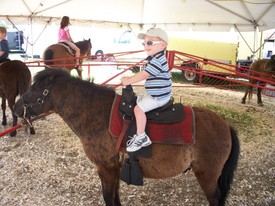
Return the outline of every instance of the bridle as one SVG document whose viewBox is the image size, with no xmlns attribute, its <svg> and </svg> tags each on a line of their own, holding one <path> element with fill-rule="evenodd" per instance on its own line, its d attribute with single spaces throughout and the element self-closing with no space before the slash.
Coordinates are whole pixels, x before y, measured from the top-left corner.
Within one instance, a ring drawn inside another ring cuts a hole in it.
<svg viewBox="0 0 275 206">
<path fill-rule="evenodd" d="M 23 106 L 23 117 L 24 119 L 28 119 L 26 115 L 27 114 L 27 110 L 28 108 L 32 108 L 34 106 L 39 105 L 41 106 L 44 102 L 45 99 L 49 93 L 49 89 L 44 89 L 44 91 L 42 93 L 42 97 L 39 97 L 35 102 L 31 103 L 26 103 L 24 100 L 24 96 L 22 96 Z"/>
</svg>

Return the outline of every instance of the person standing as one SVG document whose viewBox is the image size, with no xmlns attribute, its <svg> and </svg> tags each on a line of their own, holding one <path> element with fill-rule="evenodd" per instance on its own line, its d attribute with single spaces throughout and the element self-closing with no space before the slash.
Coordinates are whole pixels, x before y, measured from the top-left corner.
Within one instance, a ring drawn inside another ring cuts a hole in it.
<svg viewBox="0 0 275 206">
<path fill-rule="evenodd" d="M 0 27 L 0 63 L 4 62 L 4 61 L 8 60 L 9 52 L 9 48 L 8 41 L 6 39 L 7 31 L 5 27 Z"/>
<path fill-rule="evenodd" d="M 145 113 L 152 110 L 160 107 L 166 104 L 170 99 L 172 95 L 172 82 L 167 60 L 165 55 L 165 51 L 168 43 L 168 37 L 165 31 L 159 28 L 151 28 L 145 33 L 139 33 L 138 38 L 144 40 L 143 45 L 148 56 L 147 59 L 147 63 L 143 71 L 138 72 L 136 75 L 129 77 L 122 77 L 121 80 L 122 85 L 127 85 L 139 82 L 146 79 L 144 86 L 147 94 L 142 95 L 137 97 L 137 104 L 134 109 L 134 114 L 135 114 L 137 130 L 135 135 L 131 139 L 127 141 L 127 146 L 126 150 L 129 152 L 134 152 L 138 150 L 151 144 L 151 140 L 145 132 L 146 123 L 147 121 Z"/>
<path fill-rule="evenodd" d="M 80 65 L 80 59 L 79 61 L 80 53 L 80 49 L 74 44 L 69 30 L 70 20 L 68 16 L 63 16 L 61 21 L 59 30 L 58 35 L 58 42 L 63 42 L 67 43 L 70 47 L 71 48 L 75 51 L 76 63 L 78 65 L 77 68 L 78 70 L 82 71 L 82 69 Z"/>
</svg>

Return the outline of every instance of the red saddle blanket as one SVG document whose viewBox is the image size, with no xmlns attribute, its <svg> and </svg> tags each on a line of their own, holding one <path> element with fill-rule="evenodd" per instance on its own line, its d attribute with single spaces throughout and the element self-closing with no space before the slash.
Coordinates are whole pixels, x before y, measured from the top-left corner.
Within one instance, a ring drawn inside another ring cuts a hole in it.
<svg viewBox="0 0 275 206">
<path fill-rule="evenodd" d="M 184 118 L 182 122 L 170 124 L 162 124 L 147 122 L 147 126 L 149 131 L 148 135 L 152 142 L 160 143 L 177 144 L 188 144 L 193 142 L 194 124 L 194 116 L 192 108 L 188 106 L 184 106 Z M 119 114 L 118 109 L 121 96 L 117 94 L 114 100 L 110 118 L 109 126 L 109 130 L 110 134 L 114 137 L 119 137 L 122 130 L 123 125 L 123 121 Z"/>
</svg>

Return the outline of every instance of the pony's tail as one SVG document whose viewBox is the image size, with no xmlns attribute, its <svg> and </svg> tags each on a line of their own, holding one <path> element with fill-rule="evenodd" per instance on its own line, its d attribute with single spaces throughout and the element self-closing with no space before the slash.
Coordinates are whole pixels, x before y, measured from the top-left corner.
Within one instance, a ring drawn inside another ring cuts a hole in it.
<svg viewBox="0 0 275 206">
<path fill-rule="evenodd" d="M 51 60 L 53 59 L 53 56 L 54 52 L 50 49 L 49 49 L 45 51 L 44 56 L 44 60 Z M 53 65 L 53 62 L 52 61 L 48 62 L 46 61 L 45 64 L 48 65 Z"/>
<path fill-rule="evenodd" d="M 232 143 L 231 151 L 229 157 L 226 162 L 223 169 L 220 178 L 219 176 L 218 184 L 220 189 L 220 193 L 219 206 L 224 206 L 225 204 L 226 198 L 229 192 L 231 183 L 232 183 L 234 175 L 234 172 L 237 166 L 238 162 L 239 155 L 240 151 L 239 138 L 238 140 L 237 132 L 233 129 L 235 128 L 230 127 L 230 128 Z"/>
</svg>

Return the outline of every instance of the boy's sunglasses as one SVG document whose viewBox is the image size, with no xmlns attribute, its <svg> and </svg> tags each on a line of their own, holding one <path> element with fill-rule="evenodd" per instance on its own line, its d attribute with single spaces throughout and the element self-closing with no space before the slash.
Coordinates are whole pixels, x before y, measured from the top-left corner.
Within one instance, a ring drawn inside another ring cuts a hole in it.
<svg viewBox="0 0 275 206">
<path fill-rule="evenodd" d="M 153 45 L 163 43 L 160 41 L 146 41 L 142 42 L 142 45 L 145 46 L 147 45 L 148 46 L 152 46 Z"/>
</svg>

